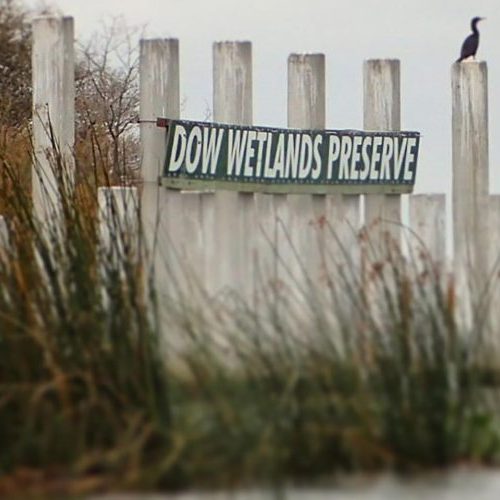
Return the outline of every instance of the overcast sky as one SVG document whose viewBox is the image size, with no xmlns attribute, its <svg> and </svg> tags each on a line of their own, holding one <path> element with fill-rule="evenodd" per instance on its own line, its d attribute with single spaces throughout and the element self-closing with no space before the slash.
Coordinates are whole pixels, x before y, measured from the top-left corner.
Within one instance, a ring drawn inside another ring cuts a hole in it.
<svg viewBox="0 0 500 500">
<path fill-rule="evenodd" d="M 362 129 L 362 63 L 367 58 L 400 58 L 402 74 L 402 129 L 421 131 L 422 137 L 416 192 L 449 192 L 451 184 L 451 109 L 450 66 L 459 54 L 461 43 L 469 31 L 470 18 L 477 15 L 489 18 L 480 25 L 481 37 L 478 59 L 485 59 L 489 65 L 490 133 L 490 177 L 492 192 L 500 192 L 500 15 L 498 0 L 245 0 L 54 0 L 48 4 L 57 6 L 62 13 L 74 16 L 77 39 L 87 39 L 105 20 L 121 14 L 130 25 L 146 25 L 146 35 L 152 37 L 174 37 L 180 40 L 181 74 L 181 94 L 184 100 L 183 119 L 205 119 L 207 108 L 211 108 L 212 76 L 211 50 L 213 41 L 230 40 L 249 40 L 253 42 L 254 84 L 254 122 L 259 125 L 286 126 L 286 67 L 288 55 L 293 52 L 321 52 L 326 54 L 327 76 L 327 128 Z M 28 0 L 30 6 L 39 6 L 39 0 Z"/>
</svg>

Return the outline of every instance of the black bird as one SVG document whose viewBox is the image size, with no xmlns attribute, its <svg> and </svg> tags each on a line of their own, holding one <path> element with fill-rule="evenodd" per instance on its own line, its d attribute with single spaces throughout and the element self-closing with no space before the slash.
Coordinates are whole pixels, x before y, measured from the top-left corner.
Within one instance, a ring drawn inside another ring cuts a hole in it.
<svg viewBox="0 0 500 500">
<path fill-rule="evenodd" d="M 475 56 L 478 48 L 479 42 L 479 32 L 477 26 L 478 22 L 486 18 L 478 17 L 474 17 L 471 22 L 471 27 L 472 33 L 464 41 L 461 49 L 461 53 L 460 57 L 457 61 L 458 63 L 471 56 Z"/>
</svg>

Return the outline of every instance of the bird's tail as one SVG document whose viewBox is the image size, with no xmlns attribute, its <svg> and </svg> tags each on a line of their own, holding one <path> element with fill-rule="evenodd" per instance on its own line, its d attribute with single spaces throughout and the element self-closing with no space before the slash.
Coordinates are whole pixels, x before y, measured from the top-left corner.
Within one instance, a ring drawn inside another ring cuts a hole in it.
<svg viewBox="0 0 500 500">
<path fill-rule="evenodd" d="M 462 56 L 458 58 L 455 62 L 458 63 L 462 62 L 464 58 Z"/>
</svg>

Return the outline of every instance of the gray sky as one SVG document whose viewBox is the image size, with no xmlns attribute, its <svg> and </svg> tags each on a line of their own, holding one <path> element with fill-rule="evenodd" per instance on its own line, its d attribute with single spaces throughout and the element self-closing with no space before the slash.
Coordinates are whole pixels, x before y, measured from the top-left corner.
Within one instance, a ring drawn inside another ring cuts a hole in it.
<svg viewBox="0 0 500 500">
<path fill-rule="evenodd" d="M 98 28 L 103 19 L 121 15 L 132 25 L 146 25 L 147 37 L 179 37 L 181 64 L 181 94 L 184 99 L 183 119 L 203 119 L 211 105 L 211 58 L 212 42 L 224 40 L 249 40 L 253 42 L 254 84 L 254 121 L 256 125 L 286 126 L 286 68 L 288 55 L 293 52 L 321 52 L 326 54 L 327 74 L 327 128 L 362 128 L 362 62 L 370 58 L 400 58 L 402 74 L 402 129 L 421 131 L 422 137 L 416 192 L 449 192 L 451 184 L 451 112 L 450 67 L 459 54 L 461 43 L 469 31 L 470 18 L 477 15 L 489 18 L 479 26 L 482 34 L 478 57 L 489 62 L 490 167 L 491 192 L 500 192 L 500 173 L 497 167 L 500 160 L 500 13 L 498 0 L 245 0 L 54 0 L 49 4 L 57 6 L 65 15 L 75 16 L 76 36 L 85 40 Z M 29 5 L 38 6 L 39 0 L 28 0 Z"/>
</svg>

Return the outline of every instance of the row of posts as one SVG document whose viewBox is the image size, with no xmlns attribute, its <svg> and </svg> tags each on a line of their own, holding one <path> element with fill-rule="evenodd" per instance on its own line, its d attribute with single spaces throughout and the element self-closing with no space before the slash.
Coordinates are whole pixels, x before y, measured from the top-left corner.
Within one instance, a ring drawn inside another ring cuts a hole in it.
<svg viewBox="0 0 500 500">
<path fill-rule="evenodd" d="M 184 204 L 195 203 L 200 211 L 208 203 L 213 213 L 214 237 L 201 244 L 207 280 L 223 286 L 233 279 L 233 286 L 246 286 L 251 280 L 241 263 L 251 261 L 251 249 L 244 240 L 261 213 L 270 212 L 278 219 L 287 205 L 289 239 L 300 254 L 313 257 L 309 238 L 303 236 L 310 230 L 310 214 L 334 213 L 341 234 L 343 224 L 358 229 L 362 218 L 376 247 L 389 233 L 394 240 L 401 240 L 401 196 L 393 194 L 311 196 L 307 195 L 261 195 L 220 191 L 209 197 L 186 198 Z M 486 62 L 453 64 L 452 70 L 453 186 L 452 192 L 453 212 L 454 260 L 457 270 L 471 266 L 473 279 L 482 281 L 488 269 L 492 239 L 500 241 L 500 198 L 489 196 L 488 173 L 488 119 Z M 158 187 L 165 156 L 165 131 L 155 125 L 156 117 L 180 118 L 179 43 L 176 39 L 152 39 L 140 41 L 140 130 L 142 150 L 142 207 L 147 231 L 168 231 L 177 213 L 169 213 L 169 206 L 182 206 L 175 201 L 181 194 Z M 40 17 L 33 21 L 33 75 L 34 137 L 36 160 L 46 187 L 56 185 L 47 158 L 49 120 L 60 148 L 70 159 L 74 143 L 74 42 L 72 18 Z M 213 45 L 213 117 L 216 122 L 251 125 L 253 120 L 252 71 L 252 45 L 248 42 L 220 42 Z M 288 127 L 325 129 L 325 56 L 321 54 L 292 54 L 288 60 Z M 401 126 L 400 64 L 398 60 L 367 60 L 363 67 L 364 129 L 372 131 L 398 131 Z M 436 261 L 446 262 L 445 195 L 411 195 L 410 200 L 410 224 Z M 34 208 L 42 219 L 46 215 L 46 203 L 54 191 L 42 192 L 38 176 L 33 175 Z M 228 254 L 226 259 L 217 258 L 217 270 L 211 262 L 234 243 L 237 238 L 242 250 Z M 158 259 L 166 259 L 166 255 L 160 251 Z M 442 167 L 421 165 L 420 169 Z M 234 283 L 235 269 L 240 270 Z"/>
</svg>

